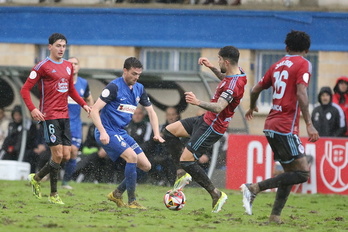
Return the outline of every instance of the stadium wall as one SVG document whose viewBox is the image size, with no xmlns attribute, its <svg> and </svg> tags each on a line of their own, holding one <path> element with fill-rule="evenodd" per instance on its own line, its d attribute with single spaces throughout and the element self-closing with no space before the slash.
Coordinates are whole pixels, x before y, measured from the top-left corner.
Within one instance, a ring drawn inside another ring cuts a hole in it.
<svg viewBox="0 0 348 232">
<path fill-rule="evenodd" d="M 348 13 L 323 12 L 267 11 L 235 10 L 199 10 L 157 9 L 144 9 L 73 7 L 37 7 L 3 6 L 0 10 L 0 19 L 2 23 L 0 30 L 0 66 L 19 66 L 31 68 L 37 60 L 38 54 L 38 45 L 46 45 L 48 36 L 54 32 L 61 32 L 67 36 L 70 47 L 70 55 L 79 57 L 82 69 L 120 69 L 126 57 L 139 55 L 139 50 L 144 47 L 200 48 L 202 56 L 206 56 L 217 66 L 217 48 L 230 44 L 239 47 L 241 51 L 240 65 L 244 68 L 249 77 L 247 89 L 251 88 L 255 83 L 255 72 L 251 67 L 255 65 L 255 50 L 284 50 L 284 35 L 291 29 L 308 31 L 312 38 L 311 50 L 319 51 L 318 90 L 323 85 L 333 86 L 337 77 L 348 74 L 348 44 L 346 40 L 348 32 Z M 265 115 L 259 113 L 254 120 L 248 123 L 252 134 L 261 134 Z M 189 116 L 194 115 L 196 108 L 190 106 L 183 116 Z M 248 106 L 249 97 L 246 93 L 242 106 L 245 110 Z M 97 99 L 100 92 L 100 86 L 91 90 Z M 205 90 L 201 88 L 197 96 L 204 96 L 203 99 L 207 98 Z M 164 112 L 159 112 L 160 122 L 164 122 Z M 211 72 L 202 66 L 202 71 Z M 301 128 L 301 133 L 306 133 L 305 128 Z"/>
</svg>

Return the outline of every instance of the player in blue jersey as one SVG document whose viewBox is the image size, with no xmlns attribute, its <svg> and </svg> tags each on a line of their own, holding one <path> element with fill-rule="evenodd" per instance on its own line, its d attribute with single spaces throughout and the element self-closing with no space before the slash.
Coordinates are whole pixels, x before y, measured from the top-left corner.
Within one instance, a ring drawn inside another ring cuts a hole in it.
<svg viewBox="0 0 348 232">
<path fill-rule="evenodd" d="M 72 139 L 71 144 L 72 142 L 70 159 L 65 163 L 64 170 L 64 174 L 62 184 L 62 188 L 69 189 L 73 189 L 68 183 L 71 179 L 74 172 L 76 168 L 76 159 L 78 154 L 78 150 L 80 149 L 82 138 L 82 123 L 80 115 L 81 109 L 79 105 L 70 97 L 68 99 L 68 105 L 70 122 L 71 136 Z M 84 99 L 89 106 L 91 106 L 95 103 L 91 94 L 87 80 L 78 76 L 79 69 L 80 71 L 79 60 L 75 57 L 71 57 L 68 61 L 72 63 L 73 67 L 73 74 L 74 86 L 79 95 Z"/>
<path fill-rule="evenodd" d="M 125 172 L 125 178 L 114 191 L 108 194 L 107 198 L 111 201 L 115 202 L 118 207 L 123 207 L 143 209 L 145 208 L 136 201 L 135 191 L 137 175 L 136 169 L 137 165 L 142 171 L 150 171 L 151 165 L 141 148 L 127 132 L 124 128 L 130 122 L 139 102 L 147 111 L 154 134 L 153 140 L 163 143 L 164 139 L 160 136 L 158 118 L 148 97 L 143 85 L 137 82 L 142 72 L 143 67 L 140 61 L 134 57 L 130 57 L 125 60 L 123 70 L 122 76 L 110 82 L 104 89 L 92 108 L 90 115 L 96 127 L 95 133 L 95 137 L 97 141 L 105 150 L 110 158 L 115 161 L 120 157 L 126 161 Z M 125 204 L 122 199 L 122 194 L 127 190 L 129 204 Z"/>
</svg>

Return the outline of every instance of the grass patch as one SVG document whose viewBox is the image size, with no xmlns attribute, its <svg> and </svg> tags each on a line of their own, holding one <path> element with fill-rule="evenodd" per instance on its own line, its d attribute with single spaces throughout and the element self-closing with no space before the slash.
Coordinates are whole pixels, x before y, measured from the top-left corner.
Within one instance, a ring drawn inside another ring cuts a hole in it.
<svg viewBox="0 0 348 232">
<path fill-rule="evenodd" d="M 138 210 L 123 208 L 117 208 L 115 204 L 106 199 L 106 195 L 115 188 L 115 185 L 85 183 L 77 184 L 72 182 L 73 190 L 60 189 L 59 194 L 66 205 L 52 205 L 47 200 L 49 189 L 49 182 L 42 183 L 43 198 L 39 200 L 32 196 L 31 188 L 26 181 L 6 181 L 0 180 L 0 231 L 23 232 L 31 231 L 36 232 L 61 232 L 104 232 L 115 231 L 119 232 L 128 231 L 142 232 L 171 231 L 189 232 L 204 231 L 244 231 L 271 232 L 304 231 L 331 232 L 348 230 L 348 216 L 347 212 L 348 204 L 348 196 L 337 195 L 305 194 L 291 194 L 282 214 L 284 225 L 266 224 L 274 198 L 275 193 L 262 193 L 257 196 L 253 206 L 254 216 L 245 215 L 242 206 L 242 196 L 239 191 L 225 190 L 229 198 L 222 211 L 217 214 L 211 213 L 211 199 L 206 191 L 197 187 L 185 187 L 185 193 L 187 200 L 186 206 L 180 211 L 171 211 L 165 208 L 162 199 L 168 188 L 150 185 L 137 185 L 138 201 L 149 209 L 145 210 Z"/>
</svg>

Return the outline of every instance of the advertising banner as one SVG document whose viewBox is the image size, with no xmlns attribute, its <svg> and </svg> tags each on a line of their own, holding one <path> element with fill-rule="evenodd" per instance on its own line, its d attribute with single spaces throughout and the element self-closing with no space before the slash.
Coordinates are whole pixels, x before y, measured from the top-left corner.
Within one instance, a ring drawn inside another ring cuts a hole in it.
<svg viewBox="0 0 348 232">
<path fill-rule="evenodd" d="M 315 143 L 308 142 L 306 137 L 301 139 L 307 155 L 311 155 L 313 159 L 309 181 L 300 185 L 295 185 L 292 191 L 302 193 L 348 194 L 348 140 L 340 138 L 321 138 Z M 228 147 L 226 161 L 227 168 L 226 175 L 226 188 L 231 189 L 239 189 L 240 185 L 244 183 L 254 183 L 272 177 L 275 163 L 273 159 L 273 154 L 265 136 L 241 135 L 229 135 L 228 142 Z"/>
</svg>

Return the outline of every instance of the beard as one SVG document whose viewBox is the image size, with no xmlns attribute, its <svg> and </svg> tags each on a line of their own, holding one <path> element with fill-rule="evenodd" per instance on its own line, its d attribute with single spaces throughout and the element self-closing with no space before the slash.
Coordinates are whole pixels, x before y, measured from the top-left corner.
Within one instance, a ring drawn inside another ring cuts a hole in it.
<svg viewBox="0 0 348 232">
<path fill-rule="evenodd" d="M 221 74 L 222 73 L 226 73 L 226 68 L 224 67 L 220 67 Z"/>
</svg>

